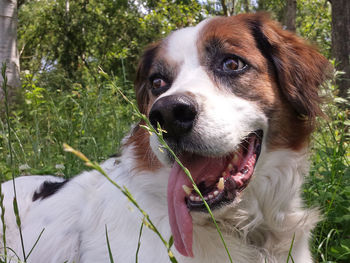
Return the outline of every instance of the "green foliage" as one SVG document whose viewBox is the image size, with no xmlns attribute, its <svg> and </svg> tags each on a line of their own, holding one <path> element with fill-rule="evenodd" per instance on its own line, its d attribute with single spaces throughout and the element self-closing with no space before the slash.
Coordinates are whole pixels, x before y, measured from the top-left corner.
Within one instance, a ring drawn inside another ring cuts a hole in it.
<svg viewBox="0 0 350 263">
<path fill-rule="evenodd" d="M 347 120 L 349 113 L 341 110 L 333 104 L 327 104 L 324 110 L 329 119 L 325 119 L 320 120 L 319 129 L 314 135 L 314 140 L 311 171 L 305 186 L 304 193 L 305 198 L 309 206 L 316 206 L 320 208 L 323 219 L 319 224 L 314 232 L 315 241 L 313 246 L 314 252 L 317 256 L 320 262 L 349 262 L 350 260 L 350 199 L 350 145 L 349 141 L 350 135 L 349 130 L 350 124 Z M 329 85 L 328 90 L 335 93 L 335 86 Z M 334 97 L 332 101 L 337 100 Z"/>
<path fill-rule="evenodd" d="M 11 122 L 13 133 L 11 144 L 13 148 L 15 166 L 23 174 L 29 173 L 34 174 L 48 174 L 63 173 L 71 176 L 82 170 L 82 164 L 63 152 L 62 145 L 65 142 L 86 152 L 93 160 L 102 161 L 118 150 L 121 139 L 133 121 L 130 117 L 130 108 L 118 95 L 113 86 L 105 84 L 101 86 L 89 85 L 84 87 L 74 82 L 69 90 L 58 89 L 53 91 L 37 86 L 37 81 L 28 73 L 23 79 L 24 105 L 12 112 Z M 5 168 L 5 178 L 9 179 L 10 174 L 8 157 L 9 153 L 7 145 L 8 140 L 6 123 L 0 121 L 0 166 Z M 126 90 L 130 92 L 130 83 L 122 84 Z M 119 84 L 120 80 L 114 80 Z"/>
<path fill-rule="evenodd" d="M 259 0 L 257 5 L 255 8 L 256 11 L 260 11 L 267 12 L 271 13 L 272 17 L 277 20 L 281 22 L 284 16 L 285 12 L 286 1 L 280 0 Z"/>
<path fill-rule="evenodd" d="M 35 74 L 41 71 L 48 71 L 57 70 L 69 80 L 85 85 L 91 77 L 98 75 L 96 70 L 100 64 L 107 73 L 118 76 L 125 75 L 129 80 L 133 78 L 139 55 L 145 46 L 150 43 L 156 41 L 176 28 L 192 25 L 203 19 L 201 6 L 195 0 L 181 1 L 143 1 L 77 0 L 73 1 L 57 0 L 27 1 L 19 11 L 19 28 L 18 32 L 21 55 L 21 65 L 23 70 L 29 70 Z"/>
<path fill-rule="evenodd" d="M 303 37 L 309 40 L 318 46 L 321 52 L 328 58 L 330 58 L 331 48 L 331 7 L 328 1 L 302 0 L 298 0 L 297 3 L 297 20 L 296 18 L 297 33 Z"/>
</svg>

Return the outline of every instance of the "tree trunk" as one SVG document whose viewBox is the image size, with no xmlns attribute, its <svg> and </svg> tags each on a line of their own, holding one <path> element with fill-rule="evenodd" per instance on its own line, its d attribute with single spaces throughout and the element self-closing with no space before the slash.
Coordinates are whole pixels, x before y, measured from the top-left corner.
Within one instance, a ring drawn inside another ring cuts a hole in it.
<svg viewBox="0 0 350 263">
<path fill-rule="evenodd" d="M 221 1 L 221 5 L 223 10 L 223 14 L 224 16 L 228 16 L 228 12 L 227 7 L 225 1 L 226 0 L 221 0 L 220 3 Z"/>
<path fill-rule="evenodd" d="M 345 74 L 340 76 L 337 80 L 337 84 L 339 89 L 338 95 L 343 98 L 346 99 L 350 102 L 349 94 L 350 80 L 350 19 L 350 0 L 331 0 L 332 10 L 332 54 L 335 59 L 336 65 L 336 69 L 345 73 Z"/>
<path fill-rule="evenodd" d="M 230 16 L 234 15 L 234 12 L 235 0 L 228 1 L 224 0 L 220 0 L 221 5 L 223 10 L 223 15 L 226 16 Z"/>
<path fill-rule="evenodd" d="M 295 32 L 296 28 L 296 17 L 297 1 L 295 0 L 287 0 L 286 4 L 285 17 L 285 23 L 286 29 L 291 31 Z"/>
<path fill-rule="evenodd" d="M 245 13 L 249 13 L 250 11 L 249 5 L 249 1 L 247 0 L 243 0 L 242 2 L 244 11 Z"/>
<path fill-rule="evenodd" d="M 8 80 L 8 86 L 10 87 L 9 94 L 11 98 L 20 86 L 19 69 L 19 56 L 17 48 L 17 0 L 0 0 L 0 68 L 2 67 L 2 63 L 6 63 L 7 67 L 6 75 Z M 2 76 L 0 76 L 0 101 L 3 101 L 3 94 L 2 83 L 3 81 Z"/>
</svg>

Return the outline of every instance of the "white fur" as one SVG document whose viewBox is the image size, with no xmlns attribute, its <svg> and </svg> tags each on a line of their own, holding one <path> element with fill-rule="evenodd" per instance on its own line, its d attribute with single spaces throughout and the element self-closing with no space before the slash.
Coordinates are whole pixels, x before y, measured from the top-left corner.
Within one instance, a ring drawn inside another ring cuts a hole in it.
<svg viewBox="0 0 350 263">
<path fill-rule="evenodd" d="M 22 177 L 16 179 L 25 247 L 28 253 L 42 230 L 45 229 L 36 247 L 27 262 L 109 262 L 105 233 L 106 225 L 114 259 L 119 262 L 134 262 L 142 216 L 124 196 L 109 182 L 101 175 L 93 171 L 84 173 L 76 177 L 51 198 L 33 202 L 28 201 L 39 186 L 39 180 L 45 181 L 48 177 Z M 280 151 L 271 153 L 263 153 L 252 181 L 244 192 L 239 204 L 214 214 L 219 223 L 235 263 L 266 262 L 285 262 L 294 234 L 293 258 L 295 262 L 312 262 L 307 248 L 309 233 L 317 220 L 316 212 L 302 210 L 298 190 L 301 186 L 304 169 L 304 155 L 289 151 Z M 167 241 L 171 234 L 168 221 L 166 197 L 166 187 L 169 168 L 164 168 L 156 173 L 134 173 L 133 148 L 128 146 L 124 151 L 117 165 L 114 159 L 109 159 L 102 166 L 112 179 L 128 188 L 140 205 L 149 215 Z M 207 215 L 193 213 L 194 223 L 194 258 L 185 258 L 173 250 L 178 262 L 228 262 L 226 252 L 212 223 Z M 166 249 L 154 232 L 144 227 L 139 256 L 140 262 L 169 262 Z M 11 181 L 2 185 L 5 198 L 7 233 L 7 246 L 14 249 L 21 256 L 19 235 L 12 208 L 13 195 Z"/>
<path fill-rule="evenodd" d="M 115 262 L 135 262 L 140 226 L 144 217 L 120 191 L 96 171 L 85 172 L 69 181 L 65 186 L 52 196 L 41 200 L 32 201 L 32 195 L 45 180 L 62 180 L 51 177 L 21 177 L 16 179 L 17 192 L 25 248 L 27 255 L 41 232 L 43 233 L 27 262 L 39 263 L 60 262 L 109 262 L 106 234 L 106 228 Z M 232 204 L 213 212 L 223 233 L 234 263 L 287 262 L 289 248 L 293 245 L 292 255 L 295 263 L 308 263 L 312 261 L 308 246 L 310 231 L 317 221 L 317 212 L 302 209 L 299 191 L 305 174 L 307 173 L 306 150 L 295 152 L 288 150 L 269 151 L 263 144 L 262 152 L 252 179 L 248 186 L 236 199 Z M 171 88 L 159 97 L 191 91 L 199 102 L 200 114 L 194 131 L 196 141 L 206 146 L 206 154 L 221 155 L 232 151 L 251 130 L 263 129 L 266 134 L 268 130 L 267 119 L 255 103 L 247 101 L 224 91 L 218 91 L 206 73 L 199 65 L 195 44 L 202 22 L 199 26 L 178 31 L 168 38 L 168 52 L 171 59 L 181 65 L 179 74 Z M 168 217 L 167 202 L 167 182 L 171 167 L 166 166 L 154 172 L 136 170 L 137 162 L 134 153 L 134 145 L 129 145 L 123 148 L 122 156 L 118 159 L 111 158 L 101 165 L 109 176 L 120 185 L 128 188 L 142 208 L 148 213 L 165 240 L 169 240 L 171 234 Z M 193 244 L 194 258 L 183 257 L 173 248 L 172 250 L 178 262 L 204 263 L 217 262 L 229 262 L 226 252 L 209 216 L 203 213 L 193 212 L 194 232 L 194 240 Z M 139 263 L 170 262 L 166 249 L 156 234 L 144 226 L 140 245 Z M 12 181 L 2 184 L 2 191 L 4 197 L 7 246 L 13 249 L 23 259 L 18 230 L 12 206 L 13 198 Z M 158 142 L 153 134 L 150 145 L 157 156 L 165 165 L 168 159 L 158 149 Z M 12 257 L 16 256 L 8 250 Z"/>
</svg>

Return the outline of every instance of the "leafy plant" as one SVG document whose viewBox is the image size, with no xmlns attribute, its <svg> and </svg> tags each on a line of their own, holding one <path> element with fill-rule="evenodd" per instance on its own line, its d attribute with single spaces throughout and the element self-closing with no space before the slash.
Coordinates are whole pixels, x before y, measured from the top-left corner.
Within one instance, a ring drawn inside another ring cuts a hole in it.
<svg viewBox="0 0 350 263">
<path fill-rule="evenodd" d="M 311 160 L 312 164 L 310 174 L 306 182 L 304 189 L 304 196 L 309 206 L 316 206 L 321 208 L 322 220 L 318 225 L 314 233 L 315 239 L 313 249 L 320 262 L 349 262 L 350 258 L 350 241 L 349 237 L 350 233 L 350 165 L 350 145 L 349 141 L 350 135 L 349 131 L 350 123 L 348 120 L 349 112 L 339 109 L 335 103 L 330 103 L 325 106 L 324 110 L 328 116 L 327 120 L 319 119 L 319 127 L 317 131 L 314 135 L 313 154 Z M 330 98 L 335 102 L 338 98 L 332 95 L 336 90 L 335 86 L 330 83 L 327 88 Z"/>
</svg>

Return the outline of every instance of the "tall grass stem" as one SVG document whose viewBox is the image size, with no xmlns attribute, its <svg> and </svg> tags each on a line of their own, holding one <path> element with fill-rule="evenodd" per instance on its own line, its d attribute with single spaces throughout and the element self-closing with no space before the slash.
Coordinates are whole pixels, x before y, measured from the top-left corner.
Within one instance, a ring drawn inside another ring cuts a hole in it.
<svg viewBox="0 0 350 263">
<path fill-rule="evenodd" d="M 13 153 L 11 141 L 12 137 L 11 126 L 9 110 L 9 105 L 8 88 L 7 84 L 6 67 L 7 69 L 6 62 L 2 64 L 1 72 L 3 80 L 2 86 L 4 93 L 5 116 L 7 125 L 8 141 L 8 146 L 10 157 L 10 165 L 12 172 L 12 178 L 14 194 L 14 198 L 13 202 L 17 225 L 18 226 L 21 243 L 21 246 L 24 259 L 24 262 L 26 262 L 26 256 L 23 238 L 21 223 L 19 214 L 19 210 L 17 200 L 17 196 L 15 178 L 15 171 L 13 163 Z"/>
</svg>

